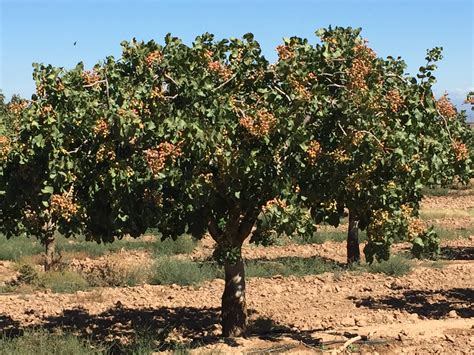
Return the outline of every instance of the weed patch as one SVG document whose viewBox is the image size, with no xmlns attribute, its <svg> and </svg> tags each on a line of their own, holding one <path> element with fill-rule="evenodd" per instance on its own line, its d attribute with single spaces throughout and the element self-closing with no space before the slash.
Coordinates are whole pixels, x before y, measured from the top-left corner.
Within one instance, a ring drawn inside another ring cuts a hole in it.
<svg viewBox="0 0 474 355">
<path fill-rule="evenodd" d="M 191 253 L 197 245 L 197 241 L 189 235 L 182 235 L 175 240 L 169 239 L 161 240 L 158 238 L 151 246 L 151 250 L 156 257 L 173 255 L 186 254 Z"/>
<path fill-rule="evenodd" d="M 40 274 L 39 278 L 37 282 L 36 286 L 41 289 L 49 289 L 55 293 L 73 293 L 77 291 L 86 289 L 90 286 L 88 282 L 79 274 L 74 271 L 51 271 Z"/>
<path fill-rule="evenodd" d="M 463 238 L 469 238 L 474 235 L 474 227 L 468 228 L 459 229 L 455 228 L 451 229 L 443 228 L 439 228 L 435 227 L 436 232 L 441 240 L 451 240 Z"/>
<path fill-rule="evenodd" d="M 41 245 L 36 239 L 20 237 L 8 239 L 4 236 L 0 234 L 0 260 L 4 260 L 17 261 L 24 257 L 39 254 L 44 252 L 44 249 Z"/>
<path fill-rule="evenodd" d="M 338 242 L 345 242 L 347 238 L 347 232 L 331 231 L 318 231 L 312 235 L 306 236 L 296 236 L 291 239 L 295 242 L 294 243 L 302 245 L 307 244 L 322 244 L 329 241 Z M 367 240 L 365 231 L 359 231 L 359 242 L 363 242 Z"/>
<path fill-rule="evenodd" d="M 180 260 L 166 257 L 156 259 L 151 274 L 150 283 L 153 284 L 163 285 L 167 284 L 190 285 L 198 284 L 211 279 L 222 278 L 222 272 L 218 266 L 212 263 L 201 263 L 185 260 Z"/>
<path fill-rule="evenodd" d="M 406 274 L 410 272 L 412 268 L 411 262 L 407 259 L 397 255 L 393 255 L 389 260 L 380 262 L 374 262 L 368 266 L 368 271 L 374 273 L 382 273 L 391 276 L 401 276 Z"/>
<path fill-rule="evenodd" d="M 139 267 L 123 264 L 118 257 L 114 257 L 101 264 L 95 265 L 85 270 L 80 271 L 80 273 L 87 281 L 90 286 L 95 287 L 114 287 L 133 286 L 147 282 L 148 270 L 143 267 Z"/>
<path fill-rule="evenodd" d="M 109 243 L 97 243 L 93 241 L 88 241 L 82 236 L 68 238 L 58 235 L 56 238 L 56 250 L 59 255 L 81 255 L 85 257 L 95 258 L 125 250 L 148 250 L 153 254 L 158 255 L 173 255 L 191 253 L 197 245 L 197 241 L 188 235 L 183 235 L 174 240 L 168 239 L 163 241 L 157 236 L 147 235 L 147 237 L 134 239 L 126 238 Z M 18 261 L 25 260 L 34 260 L 39 264 L 40 255 L 44 253 L 45 249 L 36 238 L 15 237 L 7 240 L 5 236 L 0 235 L 0 260 Z"/>
<path fill-rule="evenodd" d="M 32 291 L 40 289 L 48 289 L 56 293 L 72 293 L 81 290 L 86 290 L 89 286 L 88 282 L 79 274 L 77 272 L 65 270 L 61 271 L 50 271 L 46 272 L 40 271 L 34 266 L 25 264 L 19 266 L 17 279 L 4 287 L 4 292 L 21 291 L 27 292 L 28 290 Z"/>
<path fill-rule="evenodd" d="M 474 209 L 451 208 L 439 209 L 427 208 L 420 211 L 420 218 L 430 220 L 430 219 L 451 218 L 457 218 L 470 217 L 474 216 Z"/>
<path fill-rule="evenodd" d="M 288 276 L 292 275 L 297 276 L 320 274 L 326 272 L 333 272 L 342 270 L 342 268 L 335 262 L 316 257 L 310 258 L 288 257 L 283 257 L 271 260 L 251 260 L 246 263 L 246 275 L 250 277 L 271 277 L 277 275 Z"/>
<path fill-rule="evenodd" d="M 97 355 L 105 353 L 105 349 L 101 349 L 96 345 L 72 335 L 64 334 L 52 334 L 42 330 L 28 331 L 21 336 L 13 338 L 9 338 L 5 336 L 0 336 L 0 355 L 23 355 L 27 354 L 44 355 L 62 355 L 66 354 L 83 355 Z"/>
</svg>

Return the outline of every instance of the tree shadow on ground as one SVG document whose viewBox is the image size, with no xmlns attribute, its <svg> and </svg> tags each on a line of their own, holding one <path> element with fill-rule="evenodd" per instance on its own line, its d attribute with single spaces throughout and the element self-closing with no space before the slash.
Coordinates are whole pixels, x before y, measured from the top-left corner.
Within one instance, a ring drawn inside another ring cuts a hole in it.
<svg viewBox="0 0 474 355">
<path fill-rule="evenodd" d="M 454 260 L 474 260 L 474 247 L 442 247 L 441 250 L 441 256 L 443 259 Z"/>
<path fill-rule="evenodd" d="M 19 323 L 11 318 L 10 316 L 6 315 L 0 314 L 0 337 L 2 334 L 9 337 L 14 336 L 18 336 L 16 335 L 21 334 L 21 329 L 20 331 Z"/>
<path fill-rule="evenodd" d="M 138 353 L 137 349 L 144 343 L 148 343 L 147 348 L 157 351 L 197 348 L 207 345 L 221 343 L 230 346 L 239 346 L 237 339 L 229 339 L 220 337 L 220 308 L 170 307 L 135 309 L 123 307 L 118 301 L 117 305 L 99 314 L 92 314 L 81 308 L 70 309 L 57 316 L 50 316 L 42 319 L 41 328 L 52 332 L 56 329 L 60 329 L 62 333 L 70 333 L 98 344 L 108 349 L 107 354 L 123 354 Z M 256 311 L 249 309 L 249 318 L 253 319 L 249 324 L 247 336 L 256 336 L 277 342 L 279 337 L 283 336 L 294 339 L 310 346 L 317 346 L 320 341 L 311 337 L 310 332 L 302 332 L 286 326 L 282 326 L 267 318 L 258 317 Z M 25 331 L 38 329 L 38 325 L 23 327 L 8 317 L 0 316 L 0 336 L 9 337 L 21 336 Z"/>
<path fill-rule="evenodd" d="M 439 319 L 448 316 L 450 311 L 455 310 L 458 315 L 463 318 L 467 318 L 474 317 L 474 309 L 473 305 L 474 295 L 474 290 L 467 288 L 455 288 L 448 290 L 432 290 L 428 291 L 424 290 L 414 290 L 406 291 L 399 295 L 380 298 L 367 297 L 363 299 L 349 298 L 355 300 L 356 307 L 364 307 L 372 309 L 393 309 L 402 310 L 422 316 L 431 319 Z"/>
<path fill-rule="evenodd" d="M 277 342 L 284 336 L 297 341 L 309 347 L 318 347 L 322 345 L 321 339 L 317 338 L 313 338 L 311 334 L 318 331 L 322 331 L 325 329 L 300 330 L 279 324 L 270 318 L 266 317 L 257 317 L 249 324 L 248 331 L 248 336 L 256 336 L 262 339 Z"/>
</svg>

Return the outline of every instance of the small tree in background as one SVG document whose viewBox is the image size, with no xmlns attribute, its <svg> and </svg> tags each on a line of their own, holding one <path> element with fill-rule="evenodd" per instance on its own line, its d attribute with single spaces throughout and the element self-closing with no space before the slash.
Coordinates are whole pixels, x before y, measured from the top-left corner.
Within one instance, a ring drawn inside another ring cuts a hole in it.
<svg viewBox="0 0 474 355">
<path fill-rule="evenodd" d="M 54 245 L 56 231 L 68 237 L 78 231 L 81 209 L 75 198 L 74 184 L 80 174 L 74 162 L 74 156 L 77 152 L 80 140 L 76 135 L 77 132 L 55 107 L 58 103 L 57 93 L 65 89 L 61 81 L 62 70 L 51 67 L 35 66 L 34 77 L 37 84 L 37 93 L 31 101 L 23 100 L 15 96 L 7 106 L 9 122 L 8 152 L 3 151 L 0 180 L 0 230 L 8 238 L 23 235 L 36 237 L 46 247 L 45 268 L 50 269 L 56 259 Z"/>
</svg>

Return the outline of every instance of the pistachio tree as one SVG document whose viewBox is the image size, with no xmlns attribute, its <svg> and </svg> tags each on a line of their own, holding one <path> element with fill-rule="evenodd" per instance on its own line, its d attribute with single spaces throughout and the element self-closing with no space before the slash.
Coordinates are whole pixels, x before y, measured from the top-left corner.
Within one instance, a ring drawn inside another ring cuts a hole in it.
<svg viewBox="0 0 474 355">
<path fill-rule="evenodd" d="M 292 175 L 285 170 L 293 128 L 302 125 L 304 116 L 292 114 L 286 96 L 274 81 L 274 70 L 262 55 L 259 45 L 250 34 L 241 39 L 214 41 L 213 36 L 206 34 L 195 40 L 192 46 L 186 46 L 178 39 L 167 35 L 164 46 L 151 42 L 145 43 L 134 41 L 122 43 L 123 51 L 120 59 L 109 57 L 89 71 L 79 65 L 61 77 L 62 88 L 51 108 L 67 126 L 76 128 L 70 135 L 71 145 L 64 149 L 73 153 L 77 179 L 74 184 L 74 198 L 80 208 L 78 228 L 90 239 L 110 242 L 125 235 L 140 236 L 148 227 L 158 228 L 164 238 L 175 238 L 185 231 L 200 239 L 208 232 L 216 243 L 215 258 L 224 265 L 226 283 L 222 300 L 222 323 L 224 336 L 242 336 L 246 327 L 245 274 L 241 248 L 254 229 L 258 218 L 264 208 L 285 194 L 294 193 Z"/>
<path fill-rule="evenodd" d="M 74 127 L 54 108 L 62 101 L 57 93 L 64 89 L 61 82 L 62 69 L 35 65 L 34 78 L 37 85 L 37 91 L 32 100 L 23 100 L 15 96 L 7 106 L 9 134 L 2 136 L 2 149 L 0 179 L 0 231 L 8 238 L 23 235 L 37 238 L 46 248 L 45 268 L 49 269 L 55 261 L 54 243 L 55 233 L 59 232 L 68 237 L 78 231 L 80 208 L 75 199 L 74 185 L 79 173 L 76 169 L 74 158 L 79 140 L 74 139 L 75 134 Z"/>
<path fill-rule="evenodd" d="M 428 51 L 427 62 L 416 78 L 404 74 L 405 64 L 400 58 L 379 58 L 361 37 L 359 29 L 343 28 L 318 30 L 322 43 L 312 47 L 307 40 L 292 37 L 281 46 L 276 71 L 284 84 L 283 89 L 292 94 L 292 109 L 298 108 L 305 116 L 305 126 L 300 128 L 296 136 L 300 139 L 293 154 L 302 154 L 300 161 L 305 162 L 298 167 L 302 194 L 307 197 L 311 211 L 317 222 L 324 222 L 337 226 L 345 207 L 349 209 L 349 225 L 347 245 L 348 262 L 358 261 L 360 257 L 357 230 L 367 228 L 369 242 L 365 250 L 369 261 L 375 257 L 388 259 L 390 244 L 395 240 L 411 239 L 422 245 L 419 235 L 426 235 L 417 216 L 422 186 L 449 184 L 456 176 L 465 181 L 472 175 L 472 161 L 466 148 L 470 135 L 464 122 L 465 116 L 457 113 L 446 98 L 435 101 L 432 91 L 437 60 L 441 59 L 441 48 Z M 313 95 L 318 90 L 324 90 L 325 95 Z"/>
<path fill-rule="evenodd" d="M 58 231 L 68 236 L 81 232 L 90 240 L 109 242 L 127 235 L 138 237 L 149 228 L 157 228 L 165 238 L 176 238 L 186 231 L 199 239 L 208 233 L 215 241 L 214 257 L 225 267 L 225 286 L 222 298 L 222 324 L 224 336 L 238 336 L 245 333 L 247 321 L 245 275 L 242 245 L 247 240 L 264 243 L 268 228 L 276 225 L 288 234 L 296 230 L 302 233 L 313 226 L 309 217 L 337 225 L 343 208 L 348 206 L 355 221 L 368 228 L 371 244 L 383 252 L 393 238 L 386 235 L 387 223 L 402 212 L 411 215 L 415 210 L 420 182 L 433 175 L 436 181 L 449 178 L 457 168 L 461 171 L 469 160 L 462 148 L 464 130 L 457 131 L 444 116 L 439 116 L 430 91 L 430 69 L 424 73 L 428 84 L 403 76 L 403 63 L 399 60 L 377 58 L 355 30 L 337 28 L 319 31 L 323 44 L 311 45 L 306 39 L 290 38 L 277 48 L 279 60 L 272 65 L 264 58 L 259 45 L 249 33 L 242 38 L 217 41 L 209 34 L 198 37 L 190 47 L 168 34 L 163 45 L 152 42 L 123 42 L 121 58 L 108 57 L 87 71 L 81 63 L 71 70 L 38 65 L 35 71 L 37 95 L 21 109 L 19 130 L 2 162 L 0 197 L 2 230 L 11 236 L 23 232 L 47 241 Z M 450 138 L 450 158 L 458 165 L 450 166 L 441 154 Z M 429 154 L 441 157 L 426 162 Z"/>
</svg>

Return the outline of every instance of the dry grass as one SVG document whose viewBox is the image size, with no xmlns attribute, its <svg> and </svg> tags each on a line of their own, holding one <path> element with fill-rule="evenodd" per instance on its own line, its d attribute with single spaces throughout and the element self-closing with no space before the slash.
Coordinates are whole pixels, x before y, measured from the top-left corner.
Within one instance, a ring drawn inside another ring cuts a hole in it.
<svg viewBox="0 0 474 355">
<path fill-rule="evenodd" d="M 428 219 L 451 218 L 457 218 L 474 217 L 474 209 L 448 208 L 439 209 L 431 208 L 423 208 L 420 213 L 420 216 L 424 219 Z"/>
</svg>

